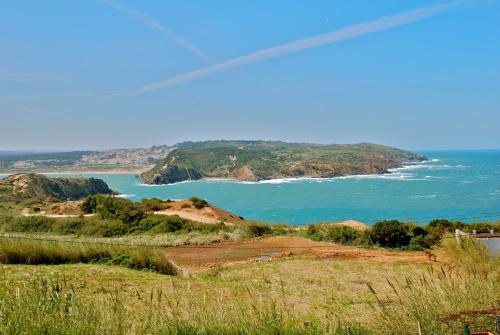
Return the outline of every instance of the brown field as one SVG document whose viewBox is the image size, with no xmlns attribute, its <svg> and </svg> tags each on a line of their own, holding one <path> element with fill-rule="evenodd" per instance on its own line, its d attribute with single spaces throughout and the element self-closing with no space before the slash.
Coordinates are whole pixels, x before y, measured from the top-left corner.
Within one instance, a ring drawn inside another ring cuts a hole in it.
<svg viewBox="0 0 500 335">
<path fill-rule="evenodd" d="M 300 256 L 317 259 L 353 259 L 377 263 L 405 262 L 414 263 L 425 263 L 429 261 L 424 252 L 393 251 L 378 249 L 368 249 L 346 246 L 324 242 L 318 242 L 303 238 L 295 237 L 268 237 L 265 238 L 213 245 L 192 245 L 169 248 L 165 249 L 165 254 L 179 266 L 193 272 L 216 267 L 227 267 L 250 263 L 269 262 L 279 258 L 294 256 Z"/>
</svg>

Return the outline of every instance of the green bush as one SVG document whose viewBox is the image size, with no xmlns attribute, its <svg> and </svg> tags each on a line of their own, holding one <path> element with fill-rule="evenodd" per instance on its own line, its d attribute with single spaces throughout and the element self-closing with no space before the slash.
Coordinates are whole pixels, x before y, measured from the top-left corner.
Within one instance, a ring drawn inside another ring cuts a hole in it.
<svg viewBox="0 0 500 335">
<path fill-rule="evenodd" d="M 153 198 L 149 199 L 145 199 L 141 200 L 141 202 L 145 207 L 147 211 L 159 211 L 165 208 L 164 207 L 164 206 L 161 199 L 156 198 Z"/>
<path fill-rule="evenodd" d="M 9 232 L 43 232 L 60 234 L 65 235 L 72 234 L 82 236 L 105 237 L 112 237 L 121 236 L 129 234 L 139 234 L 143 233 L 154 234 L 158 234 L 180 232 L 190 232 L 211 233 L 223 231 L 233 231 L 235 227 L 222 224 L 212 224 L 196 222 L 184 219 L 176 215 L 172 216 L 150 214 L 143 217 L 140 221 L 136 221 L 129 223 L 125 223 L 117 219 L 103 219 L 98 216 L 69 218 L 49 218 L 41 216 L 25 217 L 0 216 L 0 231 Z"/>
<path fill-rule="evenodd" d="M 447 232 L 454 232 L 455 229 L 458 229 L 463 230 L 467 225 L 461 222 L 457 221 L 451 221 L 444 219 L 435 219 L 430 222 L 428 226 L 432 229 L 437 230 L 441 230 Z"/>
<path fill-rule="evenodd" d="M 346 226 L 334 224 L 316 224 L 308 226 L 307 235 L 311 238 L 317 240 L 324 241 L 328 241 L 336 243 L 352 245 L 353 244 L 361 244 L 362 240 L 363 232 Z"/>
<path fill-rule="evenodd" d="M 82 211 L 83 212 L 87 214 L 95 213 L 97 208 L 98 201 L 98 197 L 96 196 L 89 196 L 84 200 L 80 206 L 80 207 Z"/>
<path fill-rule="evenodd" d="M 427 227 L 407 224 L 409 231 L 410 235 L 410 239 L 409 243 L 407 247 L 408 250 L 424 250 L 430 248 L 434 243 L 434 236 L 430 235 L 430 233 Z"/>
<path fill-rule="evenodd" d="M 13 217 L 6 225 L 5 230 L 9 231 L 24 232 L 44 232 L 51 231 L 56 219 L 43 216 L 21 216 L 17 217 Z"/>
<path fill-rule="evenodd" d="M 398 248 L 408 246 L 410 241 L 411 237 L 408 226 L 396 220 L 386 220 L 377 222 L 372 228 L 370 235 L 373 242 L 383 247 Z"/>
<path fill-rule="evenodd" d="M 470 233 L 474 230 L 478 233 L 488 233 L 492 230 L 496 233 L 500 233 L 500 222 L 495 222 L 497 223 L 473 223 L 467 224 L 460 230 L 464 230 L 466 232 Z"/>
<path fill-rule="evenodd" d="M 207 206 L 208 206 L 208 202 L 205 200 L 198 197 L 191 197 L 189 200 L 192 202 L 194 207 L 198 209 L 201 209 Z"/>
<path fill-rule="evenodd" d="M 52 226 L 50 231 L 56 232 L 63 235 L 72 234 L 76 234 L 80 233 L 83 228 L 90 223 L 89 218 L 69 218 L 67 219 L 63 219 L 55 220 Z"/>
<path fill-rule="evenodd" d="M 141 220 L 145 215 L 145 206 L 139 203 L 135 203 L 129 200 L 123 198 L 106 196 L 97 195 L 87 197 L 81 205 L 82 211 L 86 213 L 97 213 L 102 219 L 118 219 L 125 223 L 130 223 Z"/>
<path fill-rule="evenodd" d="M 151 215 L 150 215 L 142 219 L 134 229 L 133 232 L 146 232 L 148 231 L 153 234 L 162 233 L 166 233 L 175 232 L 181 230 L 187 220 L 183 219 L 178 216 Z"/>
<path fill-rule="evenodd" d="M 269 235 L 273 233 L 273 231 L 270 225 L 269 224 L 265 224 L 253 222 L 247 222 L 243 224 L 242 225 L 243 229 L 246 234 L 251 237 L 259 237 Z"/>
<path fill-rule="evenodd" d="M 90 218 L 84 221 L 85 223 L 80 230 L 75 232 L 75 234 L 84 236 L 103 237 L 113 237 L 125 235 L 130 231 L 130 225 L 126 224 L 119 220 L 115 220 L 95 218 Z"/>
</svg>

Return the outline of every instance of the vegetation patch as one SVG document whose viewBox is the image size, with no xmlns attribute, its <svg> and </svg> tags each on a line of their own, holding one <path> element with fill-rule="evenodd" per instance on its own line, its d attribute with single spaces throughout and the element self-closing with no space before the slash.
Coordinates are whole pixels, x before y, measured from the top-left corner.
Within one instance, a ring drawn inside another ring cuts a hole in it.
<svg viewBox="0 0 500 335">
<path fill-rule="evenodd" d="M 425 160 L 423 156 L 413 153 L 380 145 L 366 143 L 347 145 L 328 145 L 266 141 L 208 141 L 204 142 L 187 142 L 181 143 L 154 167 L 140 176 L 148 184 L 160 184 L 173 183 L 188 180 L 195 180 L 206 177 L 225 178 L 254 181 L 277 178 L 296 177 L 332 177 L 345 175 L 387 173 L 389 168 L 399 167 L 403 162 Z"/>
<path fill-rule="evenodd" d="M 201 209 L 208 206 L 208 202 L 205 200 L 198 197 L 192 197 L 188 200 L 190 200 L 195 208 L 200 209 Z"/>
<path fill-rule="evenodd" d="M 177 273 L 176 267 L 169 261 L 161 250 L 144 247 L 135 247 L 129 248 L 111 245 L 73 242 L 63 242 L 7 238 L 0 238 L 0 263 L 7 264 L 27 264 L 31 265 L 48 264 L 89 263 L 94 263 L 124 266 L 133 269 L 154 271 L 163 274 L 173 275 Z"/>
<path fill-rule="evenodd" d="M 346 335 L 417 334 L 419 322 L 423 334 L 455 335 L 461 333 L 465 322 L 474 331 L 495 329 L 495 314 L 498 309 L 498 259 L 487 254 L 482 246 L 472 241 L 459 244 L 453 239 L 444 239 L 439 254 L 439 263 L 419 265 L 398 262 L 387 264 L 348 260 L 316 260 L 297 258 L 225 269 L 214 269 L 208 281 L 206 275 L 166 277 L 150 272 L 129 270 L 117 267 L 112 270 L 102 265 L 82 265 L 38 266 L 34 275 L 33 267 L 5 265 L 0 273 L 0 314 L 2 318 L 0 334 L 183 334 Z"/>
</svg>

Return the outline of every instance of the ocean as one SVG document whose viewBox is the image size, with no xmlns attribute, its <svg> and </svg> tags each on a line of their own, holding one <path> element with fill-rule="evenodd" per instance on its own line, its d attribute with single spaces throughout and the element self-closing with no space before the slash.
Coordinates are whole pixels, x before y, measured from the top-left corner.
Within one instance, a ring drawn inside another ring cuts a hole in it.
<svg viewBox="0 0 500 335">
<path fill-rule="evenodd" d="M 222 180 L 204 180 L 157 186 L 145 186 L 134 175 L 120 174 L 83 174 L 105 180 L 111 188 L 118 191 L 131 200 L 153 197 L 164 199 L 182 199 L 197 195 L 217 206 L 231 211 L 248 219 L 260 220 L 272 223 L 304 224 L 352 219 L 371 224 L 383 219 L 409 220 L 424 223 L 436 218 L 443 218 L 467 222 L 500 220 L 500 150 L 487 151 L 421 151 L 430 161 L 405 166 L 386 175 L 355 176 L 327 179 L 288 179 L 267 181 L 256 183 Z"/>
</svg>

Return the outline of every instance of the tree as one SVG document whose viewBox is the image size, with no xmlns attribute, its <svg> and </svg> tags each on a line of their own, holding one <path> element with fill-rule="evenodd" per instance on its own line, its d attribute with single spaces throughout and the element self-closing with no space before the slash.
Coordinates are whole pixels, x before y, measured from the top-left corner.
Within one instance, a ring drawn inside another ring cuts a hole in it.
<svg viewBox="0 0 500 335">
<path fill-rule="evenodd" d="M 85 199 L 80 206 L 81 209 L 84 213 L 89 214 L 94 213 L 96 212 L 97 204 L 97 196 L 93 195 L 95 196 L 90 196 Z"/>
<path fill-rule="evenodd" d="M 406 246 L 409 244 L 411 236 L 410 236 L 408 227 L 402 223 L 396 220 L 386 220 L 377 222 L 373 227 L 371 233 L 371 237 L 373 242 L 377 243 L 381 246 L 394 248 L 399 247 Z"/>
<path fill-rule="evenodd" d="M 144 205 L 130 201 L 126 199 L 115 197 L 97 195 L 87 197 L 80 206 L 84 213 L 97 213 L 104 219 L 118 219 L 125 223 L 137 222 L 145 216 L 145 210 Z"/>
<path fill-rule="evenodd" d="M 129 223 L 141 220 L 145 216 L 144 207 L 140 204 L 135 203 L 126 199 L 114 197 L 102 197 L 98 198 L 98 202 L 96 212 L 101 215 L 102 218 L 109 219 L 118 219 L 125 223 Z"/>
</svg>

